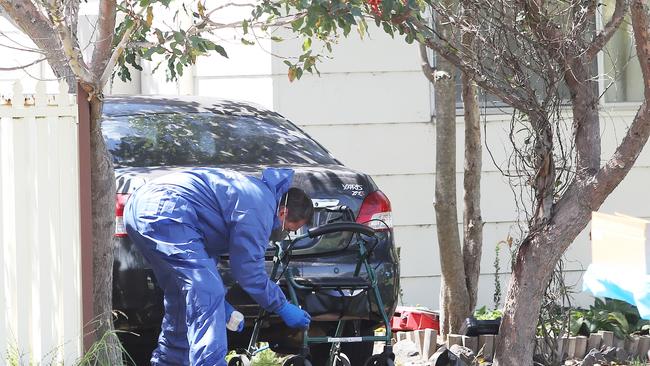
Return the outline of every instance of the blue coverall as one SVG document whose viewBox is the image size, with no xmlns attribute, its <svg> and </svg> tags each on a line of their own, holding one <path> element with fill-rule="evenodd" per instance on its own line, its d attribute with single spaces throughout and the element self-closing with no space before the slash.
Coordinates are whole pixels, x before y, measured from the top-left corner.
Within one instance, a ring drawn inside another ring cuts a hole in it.
<svg viewBox="0 0 650 366">
<path fill-rule="evenodd" d="M 289 189 L 293 176 L 292 169 L 264 169 L 261 179 L 247 176 L 228 170 L 209 168 L 196 168 L 188 171 L 170 174 L 151 181 L 135 191 L 125 206 L 124 219 L 128 235 L 150 263 L 159 284 L 164 291 L 164 316 L 158 346 L 151 358 L 152 365 L 226 365 L 224 360 L 227 350 L 224 305 L 224 289 L 215 260 L 220 255 L 229 254 L 232 275 L 242 288 L 260 305 L 268 311 L 275 312 L 287 302 L 280 288 L 270 280 L 265 270 L 264 257 L 271 231 L 280 225 L 276 210 L 281 196 Z"/>
</svg>

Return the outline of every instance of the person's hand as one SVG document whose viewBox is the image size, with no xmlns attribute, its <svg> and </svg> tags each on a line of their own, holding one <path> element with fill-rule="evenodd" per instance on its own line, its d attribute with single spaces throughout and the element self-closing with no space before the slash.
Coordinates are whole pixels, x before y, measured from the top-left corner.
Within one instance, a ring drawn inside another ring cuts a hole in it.
<svg viewBox="0 0 650 366">
<path fill-rule="evenodd" d="M 298 307 L 292 304 L 287 302 L 276 313 L 281 317 L 285 324 L 291 328 L 295 328 L 308 329 L 311 319 L 310 315 L 306 312 Z"/>
<path fill-rule="evenodd" d="M 234 311 L 235 312 L 236 311 L 233 306 L 226 301 L 224 301 L 225 313 L 225 321 L 227 325 L 229 321 Z M 242 332 L 244 325 L 245 322 L 243 320 L 239 322 L 236 332 Z"/>
</svg>

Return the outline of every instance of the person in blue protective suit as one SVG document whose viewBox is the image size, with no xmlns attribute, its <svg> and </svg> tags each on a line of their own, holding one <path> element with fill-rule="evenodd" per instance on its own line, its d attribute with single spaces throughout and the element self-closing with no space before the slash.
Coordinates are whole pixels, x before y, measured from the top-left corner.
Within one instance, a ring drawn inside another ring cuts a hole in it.
<svg viewBox="0 0 650 366">
<path fill-rule="evenodd" d="M 312 218 L 313 212 L 312 202 L 302 190 L 290 187 L 294 175 L 291 169 L 265 169 L 260 179 L 224 169 L 198 168 L 160 177 L 149 182 L 133 193 L 125 207 L 124 219 L 128 235 L 149 262 L 159 284 L 164 292 L 164 315 L 158 345 L 152 356 L 151 365 L 224 365 L 227 351 L 226 323 L 234 309 L 224 299 L 224 287 L 217 269 L 215 258 L 228 253 L 233 277 L 248 294 L 267 311 L 278 314 L 290 328 L 307 328 L 310 322 L 309 314 L 288 302 L 280 288 L 270 280 L 265 270 L 264 255 L 271 236 L 282 237 L 278 233 L 297 230 Z"/>
</svg>

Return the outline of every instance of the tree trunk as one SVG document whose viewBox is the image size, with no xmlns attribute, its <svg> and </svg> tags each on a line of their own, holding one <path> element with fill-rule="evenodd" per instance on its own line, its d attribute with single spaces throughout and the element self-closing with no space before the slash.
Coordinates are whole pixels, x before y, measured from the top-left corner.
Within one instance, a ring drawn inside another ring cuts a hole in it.
<svg viewBox="0 0 650 366">
<path fill-rule="evenodd" d="M 458 229 L 456 190 L 456 121 L 454 67 L 446 60 L 439 58 L 437 64 L 438 74 L 443 75 L 437 79 L 435 90 L 436 126 L 436 168 L 435 207 L 442 274 L 442 283 L 441 290 L 443 317 L 442 333 L 457 332 L 460 328 L 469 311 L 469 299 L 465 279 L 465 272 Z M 439 27 L 440 31 L 451 35 L 451 30 L 445 25 Z"/>
<path fill-rule="evenodd" d="M 482 149 L 480 123 L 480 114 L 478 100 L 477 86 L 466 73 L 462 73 L 462 91 L 464 110 L 465 142 L 464 155 L 465 160 L 463 181 L 464 189 L 463 240 L 463 255 L 466 284 L 469 300 L 469 311 L 473 312 L 477 303 L 478 285 L 482 247 L 482 232 L 483 224 L 481 214 L 480 199 L 482 160 Z M 473 36 L 468 32 L 462 35 L 463 45 L 470 49 L 473 42 Z"/>
<path fill-rule="evenodd" d="M 508 289 L 495 356 L 495 366 L 528 365 L 532 364 L 536 326 L 542 300 L 555 266 L 565 251 L 589 222 L 591 218 L 590 214 L 592 210 L 597 210 L 607 196 L 603 195 L 592 201 L 589 197 L 595 198 L 587 185 L 577 181 L 573 189 L 569 189 L 555 208 L 555 214 L 551 222 L 539 230 L 525 238 L 519 249 Z"/>
<path fill-rule="evenodd" d="M 106 351 L 95 355 L 101 360 L 111 365 L 121 365 L 122 361 L 119 343 L 113 327 L 112 300 L 112 288 L 113 248 L 112 239 L 115 231 L 114 216 L 116 185 L 115 184 L 113 163 L 104 141 L 101 130 L 101 119 L 103 103 L 95 94 L 90 101 L 90 127 L 91 161 L 92 210 L 93 224 L 93 310 L 96 317 L 95 329 L 97 336 L 96 340 L 105 342 L 104 346 Z"/>
<path fill-rule="evenodd" d="M 495 365 L 507 366 L 532 365 L 533 354 L 535 346 L 534 342 L 538 316 L 545 289 L 553 269 L 552 261 L 542 252 L 535 250 L 532 243 L 528 242 L 520 248 L 511 278 L 505 302 L 505 306 L 500 328 L 495 357 Z M 541 237 L 530 239 L 534 241 L 542 241 L 546 244 L 553 245 Z"/>
</svg>

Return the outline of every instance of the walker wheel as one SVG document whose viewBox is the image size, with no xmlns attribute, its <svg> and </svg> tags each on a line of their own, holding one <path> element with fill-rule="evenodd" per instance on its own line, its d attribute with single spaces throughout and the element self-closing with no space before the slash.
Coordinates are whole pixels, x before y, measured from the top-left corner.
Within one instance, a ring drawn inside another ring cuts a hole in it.
<svg viewBox="0 0 650 366">
<path fill-rule="evenodd" d="M 335 357 L 333 365 L 336 366 L 351 366 L 351 363 L 348 357 L 343 353 L 340 353 Z"/>
<path fill-rule="evenodd" d="M 293 355 L 286 359 L 282 364 L 282 366 L 312 366 L 311 362 L 303 356 Z"/>
<path fill-rule="evenodd" d="M 229 366 L 250 366 L 251 362 L 250 361 L 246 355 L 236 355 L 229 360 L 228 365 Z"/>
<path fill-rule="evenodd" d="M 372 356 L 365 362 L 365 366 L 394 366 L 394 360 L 387 356 L 383 354 L 377 354 Z"/>
</svg>

